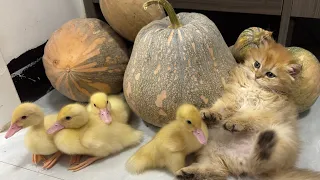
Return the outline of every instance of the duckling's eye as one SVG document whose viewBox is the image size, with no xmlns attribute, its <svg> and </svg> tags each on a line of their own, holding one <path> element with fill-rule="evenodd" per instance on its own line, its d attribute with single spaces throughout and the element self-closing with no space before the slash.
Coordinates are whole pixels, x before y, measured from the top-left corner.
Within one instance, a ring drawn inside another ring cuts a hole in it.
<svg viewBox="0 0 320 180">
<path fill-rule="evenodd" d="M 255 61 L 254 66 L 255 68 L 259 69 L 261 65 L 258 61 Z"/>
<path fill-rule="evenodd" d="M 109 102 L 110 101 L 107 101 L 107 105 Z"/>
<path fill-rule="evenodd" d="M 185 121 L 189 124 L 192 124 L 190 120 Z"/>
<path fill-rule="evenodd" d="M 266 75 L 268 78 L 273 78 L 277 76 L 271 72 L 267 72 Z"/>
<path fill-rule="evenodd" d="M 69 116 L 66 116 L 65 119 L 67 120 L 71 120 L 73 118 Z"/>
<path fill-rule="evenodd" d="M 97 107 L 95 103 L 94 105 L 96 107 Z"/>
<path fill-rule="evenodd" d="M 22 116 L 21 119 L 25 120 L 26 118 L 27 120 L 27 116 Z"/>
</svg>

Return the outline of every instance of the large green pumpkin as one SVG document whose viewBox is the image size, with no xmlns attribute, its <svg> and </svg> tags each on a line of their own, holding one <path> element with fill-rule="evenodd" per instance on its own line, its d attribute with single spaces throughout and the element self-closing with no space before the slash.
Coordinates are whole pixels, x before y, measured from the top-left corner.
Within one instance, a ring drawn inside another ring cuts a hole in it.
<svg viewBox="0 0 320 180">
<path fill-rule="evenodd" d="M 195 105 L 199 108 L 208 107 L 221 95 L 223 89 L 222 84 L 222 79 L 228 78 L 228 72 L 237 64 L 218 29 L 212 21 L 202 14 L 194 13 L 179 13 L 177 16 L 170 4 L 165 0 L 152 0 L 145 3 L 144 7 L 159 2 L 167 12 L 169 16 L 161 20 L 154 21 L 141 29 L 136 38 L 131 56 L 124 77 L 124 94 L 128 103 L 132 110 L 144 120 L 154 125 L 161 127 L 174 119 L 176 108 L 183 103 L 191 103 Z"/>
<path fill-rule="evenodd" d="M 119 35 L 115 32 L 105 23 L 99 19 L 89 18 L 80 18 L 71 20 L 66 23 L 60 28 L 54 32 L 47 43 L 44 51 L 43 62 L 46 74 L 52 85 L 55 88 L 61 93 L 71 99 L 80 102 L 87 102 L 91 94 L 97 91 L 102 91 L 106 93 L 118 93 L 122 90 L 123 78 L 124 72 L 129 59 L 126 45 Z"/>
<path fill-rule="evenodd" d="M 292 53 L 293 57 L 298 63 L 302 65 L 302 70 L 299 77 L 298 76 L 295 82 L 295 87 L 292 91 L 290 95 L 297 105 L 299 112 L 303 112 L 309 109 L 314 103 L 320 94 L 320 65 L 318 60 L 312 53 L 305 49 L 298 47 L 288 47 L 289 52 Z M 256 27 L 252 27 L 243 31 L 239 36 L 235 44 L 231 47 L 230 47 L 233 54 L 237 61 L 237 62 L 241 63 L 245 61 L 245 56 L 250 49 L 256 48 L 260 45 L 263 40 L 272 38 L 272 32 Z"/>
</svg>

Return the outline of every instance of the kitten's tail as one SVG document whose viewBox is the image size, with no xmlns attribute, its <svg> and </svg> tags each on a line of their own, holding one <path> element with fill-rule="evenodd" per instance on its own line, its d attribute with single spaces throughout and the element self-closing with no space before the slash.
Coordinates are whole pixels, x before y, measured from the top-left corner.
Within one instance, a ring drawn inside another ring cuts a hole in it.
<svg viewBox="0 0 320 180">
<path fill-rule="evenodd" d="M 252 159 L 252 168 L 255 169 L 255 173 L 258 174 L 265 173 L 269 171 L 274 171 L 280 169 L 284 169 L 293 167 L 296 161 L 298 156 L 299 150 L 298 146 L 299 142 L 298 136 L 295 127 L 289 124 L 277 124 L 266 130 L 260 133 L 257 139 L 256 143 L 255 152 Z"/>
<path fill-rule="evenodd" d="M 312 170 L 293 168 L 295 169 L 284 170 L 286 171 L 280 171 L 275 174 L 268 177 L 259 177 L 258 180 L 320 180 L 320 172 L 310 171 Z"/>
<path fill-rule="evenodd" d="M 152 150 L 150 144 L 145 144 L 147 145 L 142 146 L 134 155 L 130 157 L 126 163 L 126 167 L 127 171 L 133 174 L 139 174 L 150 168 L 152 168 L 154 164 L 154 157 L 151 156 L 157 152 L 152 152 Z"/>
</svg>

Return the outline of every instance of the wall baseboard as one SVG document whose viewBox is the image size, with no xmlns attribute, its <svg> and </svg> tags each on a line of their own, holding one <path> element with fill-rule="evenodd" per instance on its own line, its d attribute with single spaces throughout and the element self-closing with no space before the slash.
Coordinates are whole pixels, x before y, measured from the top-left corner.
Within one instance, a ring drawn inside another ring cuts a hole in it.
<svg viewBox="0 0 320 180">
<path fill-rule="evenodd" d="M 13 81 L 21 101 L 22 102 L 28 101 L 33 102 L 37 100 L 49 92 L 54 89 L 52 86 L 45 73 L 45 70 L 43 66 L 42 57 L 44 52 L 44 48 L 46 43 L 45 43 L 35 48 L 30 50 L 24 53 L 17 58 L 11 60 L 9 64 L 7 65 Z"/>
</svg>

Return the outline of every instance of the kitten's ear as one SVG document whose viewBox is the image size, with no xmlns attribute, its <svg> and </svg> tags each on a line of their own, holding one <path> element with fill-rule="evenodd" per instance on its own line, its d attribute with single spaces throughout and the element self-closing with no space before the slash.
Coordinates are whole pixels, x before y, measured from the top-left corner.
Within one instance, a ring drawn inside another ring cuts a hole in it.
<svg viewBox="0 0 320 180">
<path fill-rule="evenodd" d="M 264 33 L 260 39 L 260 42 L 258 43 L 262 44 L 266 44 L 270 45 L 271 43 L 275 43 L 275 42 L 272 36 L 273 32 L 269 31 L 268 31 L 264 32 Z"/>
<path fill-rule="evenodd" d="M 289 64 L 287 67 L 287 71 L 292 77 L 296 77 L 299 73 L 300 75 L 300 73 L 302 69 L 302 65 L 298 64 Z"/>
<path fill-rule="evenodd" d="M 259 48 L 262 49 L 266 50 L 267 49 L 275 43 L 274 39 L 269 37 L 270 38 L 262 38 L 260 39 Z"/>
</svg>

